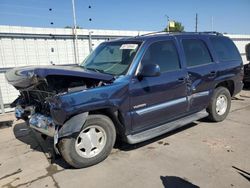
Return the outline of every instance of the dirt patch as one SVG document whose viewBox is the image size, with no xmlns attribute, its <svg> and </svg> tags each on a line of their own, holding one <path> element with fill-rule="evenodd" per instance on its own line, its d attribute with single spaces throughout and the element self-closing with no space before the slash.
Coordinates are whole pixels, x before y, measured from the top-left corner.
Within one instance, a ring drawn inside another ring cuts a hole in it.
<svg viewBox="0 0 250 188">
<path fill-rule="evenodd" d="M 216 138 L 214 139 L 205 139 L 201 141 L 205 143 L 211 148 L 209 149 L 216 150 L 226 150 L 228 152 L 233 152 L 232 147 L 226 143 L 227 142 L 223 139 Z"/>
</svg>

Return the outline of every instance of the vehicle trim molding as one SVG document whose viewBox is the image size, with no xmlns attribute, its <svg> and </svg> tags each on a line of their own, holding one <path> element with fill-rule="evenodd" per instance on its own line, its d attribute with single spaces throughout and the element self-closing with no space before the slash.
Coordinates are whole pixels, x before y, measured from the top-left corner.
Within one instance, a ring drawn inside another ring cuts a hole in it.
<svg viewBox="0 0 250 188">
<path fill-rule="evenodd" d="M 153 111 L 159 110 L 167 107 L 172 106 L 177 104 L 182 103 L 187 101 L 187 99 L 188 98 L 184 97 L 182 98 L 181 98 L 173 100 L 159 104 L 148 107 L 138 110 L 134 111 L 139 115 L 141 115 L 152 112 Z"/>
<path fill-rule="evenodd" d="M 202 92 L 198 92 L 191 95 L 193 97 L 191 98 L 196 98 L 205 96 L 209 95 L 209 91 L 204 91 Z"/>
<path fill-rule="evenodd" d="M 193 95 L 187 97 L 183 97 L 178 99 L 173 100 L 159 104 L 143 108 L 135 111 L 138 115 L 141 115 L 152 112 L 154 111 L 163 109 L 177 104 L 189 101 L 192 98 L 196 98 L 200 97 L 207 96 L 209 95 L 209 91 L 201 91 L 203 92 L 199 92 L 192 94 Z M 139 107 L 141 106 L 139 105 L 135 106 L 134 107 L 134 108 L 138 106 Z M 141 107 L 146 105 L 144 104 Z"/>
</svg>

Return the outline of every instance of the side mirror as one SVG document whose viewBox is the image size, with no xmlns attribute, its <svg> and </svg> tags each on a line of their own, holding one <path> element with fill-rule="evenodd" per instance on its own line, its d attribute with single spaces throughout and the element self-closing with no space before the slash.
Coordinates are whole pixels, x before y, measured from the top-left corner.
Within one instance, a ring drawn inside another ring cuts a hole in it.
<svg viewBox="0 0 250 188">
<path fill-rule="evenodd" d="M 139 74 L 139 77 L 155 77 L 160 75 L 160 68 L 158 64 L 145 64 L 147 65 L 143 65 Z"/>
<path fill-rule="evenodd" d="M 245 49 L 246 53 L 246 57 L 249 62 L 250 60 L 250 43 L 246 45 Z"/>
</svg>

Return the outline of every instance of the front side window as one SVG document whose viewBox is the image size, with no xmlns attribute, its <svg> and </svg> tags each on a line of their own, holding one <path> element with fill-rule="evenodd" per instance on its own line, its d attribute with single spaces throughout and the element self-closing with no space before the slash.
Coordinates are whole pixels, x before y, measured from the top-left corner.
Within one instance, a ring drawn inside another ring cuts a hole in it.
<svg viewBox="0 0 250 188">
<path fill-rule="evenodd" d="M 228 38 L 224 37 L 211 37 L 211 42 L 214 48 L 219 60 L 222 61 L 226 61 L 241 60 L 241 57 L 236 47 L 232 41 Z"/>
<path fill-rule="evenodd" d="M 113 75 L 125 75 L 127 72 L 138 50 L 141 43 L 127 42 L 106 42 L 108 43 L 103 43 L 99 45 L 81 65 L 83 67 L 86 69 Z"/>
<path fill-rule="evenodd" d="M 183 47 L 185 55 L 187 66 L 188 67 L 196 66 L 211 63 L 212 61 L 212 59 L 209 52 L 207 47 L 204 42 L 198 39 L 183 39 L 182 42 Z"/>
<path fill-rule="evenodd" d="M 149 64 L 158 64 L 160 68 L 160 71 L 163 72 L 171 71 L 180 69 L 180 65 L 177 51 L 175 45 L 173 41 L 158 41 L 160 42 L 156 42 L 150 45 L 143 57 L 142 61 L 142 65 Z"/>
</svg>

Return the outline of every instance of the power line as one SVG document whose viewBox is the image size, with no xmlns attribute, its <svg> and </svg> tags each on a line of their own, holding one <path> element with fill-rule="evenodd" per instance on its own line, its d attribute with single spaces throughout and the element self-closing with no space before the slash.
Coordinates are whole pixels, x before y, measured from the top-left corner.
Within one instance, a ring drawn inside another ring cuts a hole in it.
<svg viewBox="0 0 250 188">
<path fill-rule="evenodd" d="M 48 16 L 40 16 L 36 14 L 28 14 L 24 13 L 26 14 L 22 13 L 18 13 L 6 12 L 0 12 L 1 15 L 6 15 L 21 16 L 31 17 L 44 18 L 48 18 Z"/>
<path fill-rule="evenodd" d="M 4 6 L 14 8 L 14 7 L 16 8 L 20 8 L 24 9 L 22 8 L 29 9 L 34 9 L 41 10 L 45 10 L 48 8 L 44 7 L 40 7 L 30 6 L 18 5 L 4 4 L 0 4 L 2 6 Z"/>
<path fill-rule="evenodd" d="M 12 8 L 19 8 L 23 10 L 24 9 L 28 9 L 39 10 L 43 11 L 48 9 L 48 7 L 43 7 L 31 6 L 17 5 L 5 4 L 1 4 L 0 2 L 0 6 L 4 6 Z M 54 12 L 59 13 L 70 13 L 70 12 L 69 10 L 65 10 L 64 8 L 64 10 L 60 9 L 56 8 L 58 9 L 53 9 Z M 27 12 L 27 10 L 23 11 L 26 12 Z"/>
</svg>

